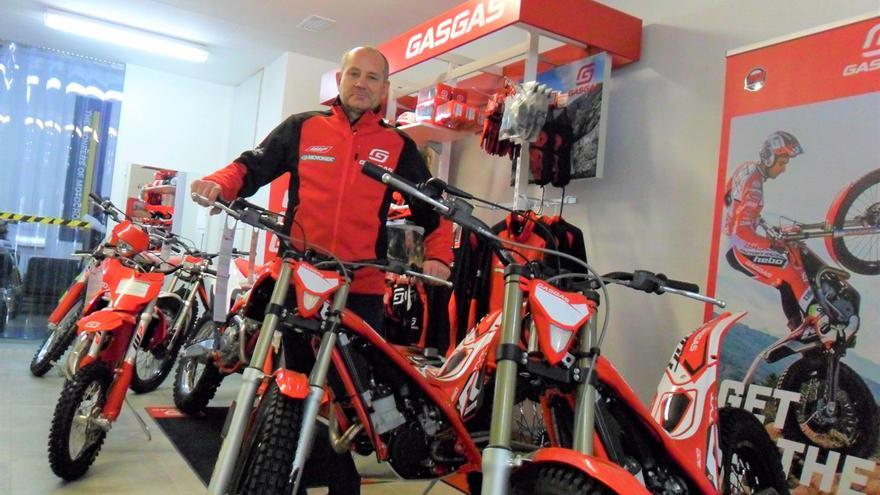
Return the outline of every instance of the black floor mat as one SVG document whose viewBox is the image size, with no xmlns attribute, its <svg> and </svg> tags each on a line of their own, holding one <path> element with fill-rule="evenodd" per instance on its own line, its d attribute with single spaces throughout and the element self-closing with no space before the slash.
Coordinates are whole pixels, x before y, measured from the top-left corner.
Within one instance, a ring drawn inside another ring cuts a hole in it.
<svg viewBox="0 0 880 495">
<path fill-rule="evenodd" d="M 227 408 L 221 407 L 209 407 L 203 417 L 192 417 L 180 414 L 163 414 L 163 411 L 177 411 L 169 408 L 147 408 L 150 414 L 171 442 L 206 486 L 210 479 L 221 445 L 221 439 L 220 435 L 227 413 Z"/>
<path fill-rule="evenodd" d="M 227 408 L 215 407 L 207 408 L 205 415 L 200 417 L 191 417 L 183 414 L 173 407 L 147 407 L 147 412 L 155 420 L 167 437 L 206 486 L 208 485 L 222 442 L 220 435 L 227 415 Z M 308 487 L 331 486 L 331 493 L 351 493 L 352 486 L 357 486 L 357 471 L 350 454 L 337 455 L 331 450 L 328 442 L 314 442 L 312 453 L 303 473 L 303 483 Z M 320 422 L 315 436 L 327 438 L 327 428 Z"/>
</svg>

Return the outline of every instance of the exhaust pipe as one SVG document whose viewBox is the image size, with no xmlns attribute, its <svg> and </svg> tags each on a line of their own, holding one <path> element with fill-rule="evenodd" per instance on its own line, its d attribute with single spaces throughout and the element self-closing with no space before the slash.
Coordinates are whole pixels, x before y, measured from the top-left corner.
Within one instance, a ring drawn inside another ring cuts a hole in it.
<svg viewBox="0 0 880 495">
<path fill-rule="evenodd" d="M 328 413 L 328 431 L 329 439 L 332 449 L 338 454 L 343 454 L 349 451 L 349 447 L 354 438 L 362 431 L 363 425 L 359 422 L 352 424 L 344 433 L 340 435 L 338 425 L 338 419 L 335 406 L 331 404 Z"/>
</svg>

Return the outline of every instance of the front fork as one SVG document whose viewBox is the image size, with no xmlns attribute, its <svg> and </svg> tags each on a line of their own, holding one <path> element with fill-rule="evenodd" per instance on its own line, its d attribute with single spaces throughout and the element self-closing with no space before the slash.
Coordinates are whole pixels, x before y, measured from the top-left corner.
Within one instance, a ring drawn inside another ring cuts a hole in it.
<svg viewBox="0 0 880 495">
<path fill-rule="evenodd" d="M 483 480 L 481 493 L 488 495 L 504 495 L 508 493 L 510 473 L 513 467 L 513 454 L 511 447 L 512 418 L 516 389 L 518 363 L 510 352 L 497 357 L 496 380 L 490 429 L 489 445 L 483 450 L 482 463 Z M 501 327 L 502 331 L 498 347 L 499 351 L 516 348 L 521 336 L 523 292 L 519 284 L 520 278 L 528 275 L 523 265 L 509 264 L 505 270 L 505 288 Z"/>
<path fill-rule="evenodd" d="M 278 277 L 276 281 L 250 362 L 243 372 L 242 381 L 228 425 L 227 434 L 223 441 L 208 487 L 209 494 L 222 495 L 227 493 L 248 421 L 258 389 L 264 376 L 263 369 L 267 355 L 280 320 L 280 308 L 282 308 L 288 293 L 293 265 L 285 260 L 281 265 Z M 278 308 L 277 312 L 268 308 Z"/>
<path fill-rule="evenodd" d="M 319 410 L 323 397 L 333 350 L 335 346 L 343 312 L 347 302 L 350 285 L 346 283 L 341 286 L 334 295 L 332 308 L 324 322 L 324 333 L 316 355 L 316 361 L 309 378 L 309 394 L 304 403 L 304 411 L 294 460 L 291 467 L 290 478 L 292 485 L 292 495 L 297 495 L 302 474 L 311 449 L 314 438 Z"/>
<path fill-rule="evenodd" d="M 176 343 L 182 336 L 185 322 L 189 319 L 191 314 L 195 314 L 192 310 L 196 297 L 203 282 L 200 276 L 191 286 L 180 312 L 176 317 L 170 330 L 171 340 L 167 348 L 170 350 L 175 348 Z"/>
<path fill-rule="evenodd" d="M 121 368 L 113 382 L 108 393 L 108 397 L 102 411 L 102 417 L 111 422 L 116 420 L 120 412 L 126 392 L 131 382 L 136 359 L 142 341 L 150 325 L 158 298 L 153 298 L 141 313 L 135 332 L 128 345 Z"/>
<path fill-rule="evenodd" d="M 516 389 L 518 365 L 511 352 L 504 352 L 505 347 L 514 349 L 520 340 L 523 293 L 519 284 L 520 278 L 528 275 L 521 265 L 509 265 L 505 271 L 505 290 L 502 320 L 502 331 L 499 347 L 500 354 L 497 359 L 496 381 L 490 430 L 489 445 L 483 450 L 482 463 L 483 480 L 482 493 L 488 495 L 505 495 L 509 493 L 510 474 L 516 462 L 510 446 L 513 426 L 512 418 Z M 586 455 L 593 455 L 593 435 L 595 420 L 595 400 L 596 390 L 591 379 L 586 379 L 576 387 L 573 441 L 573 450 Z M 596 318 L 591 318 L 578 331 L 579 342 L 577 366 L 579 374 L 588 373 L 595 361 L 591 351 L 596 342 Z"/>
</svg>

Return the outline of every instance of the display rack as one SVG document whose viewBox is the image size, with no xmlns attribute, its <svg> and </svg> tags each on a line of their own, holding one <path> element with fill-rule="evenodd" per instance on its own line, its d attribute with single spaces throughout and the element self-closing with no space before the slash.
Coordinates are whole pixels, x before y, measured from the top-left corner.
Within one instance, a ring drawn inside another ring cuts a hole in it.
<svg viewBox="0 0 880 495">
<path fill-rule="evenodd" d="M 392 77 L 425 61 L 442 57 L 449 62 L 450 56 L 445 54 L 505 28 L 516 27 L 525 31 L 525 41 L 477 60 L 467 60 L 457 64 L 450 61 L 448 70 L 422 81 L 396 88 L 389 96 L 385 114 L 394 119 L 399 99 L 438 82 L 457 84 L 465 88 L 482 73 L 493 72 L 512 79 L 535 81 L 539 70 L 544 70 L 604 51 L 611 56 L 613 66 L 618 67 L 638 60 L 640 55 L 642 22 L 637 18 L 592 0 L 555 0 L 551 5 L 544 0 L 469 0 L 378 46 L 389 62 L 389 72 Z M 472 133 L 446 129 L 432 124 L 420 123 L 401 127 L 417 142 L 437 141 L 442 144 L 441 159 L 438 176 L 447 180 L 452 141 L 468 137 Z M 524 191 L 528 184 L 528 153 L 522 153 L 515 170 L 513 199 L 516 207 L 527 207 Z M 335 70 L 322 76 L 321 101 L 327 105 L 336 98 Z M 562 46 L 539 54 L 539 39 L 543 36 L 561 42 Z"/>
</svg>

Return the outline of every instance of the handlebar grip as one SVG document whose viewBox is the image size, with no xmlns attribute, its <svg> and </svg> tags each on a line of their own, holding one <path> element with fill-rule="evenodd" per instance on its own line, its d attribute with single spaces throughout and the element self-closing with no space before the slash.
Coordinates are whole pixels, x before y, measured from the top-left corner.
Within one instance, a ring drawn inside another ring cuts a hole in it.
<svg viewBox="0 0 880 495">
<path fill-rule="evenodd" d="M 665 286 L 674 289 L 695 293 L 699 293 L 700 289 L 699 285 L 692 283 L 681 281 L 669 279 L 662 284 Z"/>
<path fill-rule="evenodd" d="M 89 194 L 89 198 L 93 200 L 95 202 L 99 204 L 102 203 L 103 199 L 95 193 L 94 192 L 90 192 Z"/>
<path fill-rule="evenodd" d="M 204 274 L 210 275 L 216 277 L 217 275 L 217 271 L 213 269 L 207 268 L 205 268 L 202 270 Z"/>
<path fill-rule="evenodd" d="M 365 161 L 362 166 L 362 170 L 364 174 L 373 179 L 377 181 L 381 182 L 384 174 L 389 173 L 389 171 L 370 162 Z"/>
</svg>

